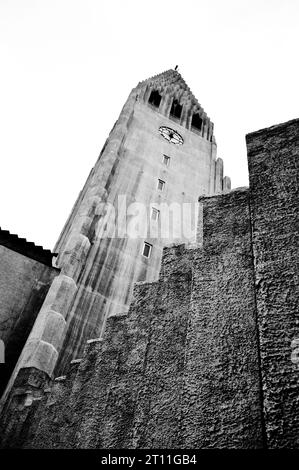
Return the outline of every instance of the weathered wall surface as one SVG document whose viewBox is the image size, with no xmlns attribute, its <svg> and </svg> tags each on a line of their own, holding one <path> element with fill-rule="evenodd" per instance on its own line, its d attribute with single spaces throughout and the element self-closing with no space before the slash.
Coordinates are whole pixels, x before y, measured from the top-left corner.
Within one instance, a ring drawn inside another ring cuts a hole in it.
<svg viewBox="0 0 299 470">
<path fill-rule="evenodd" d="M 298 204 L 299 120 L 295 120 L 247 135 L 248 156 L 250 183 L 254 254 L 255 260 L 256 293 L 260 341 L 265 417 L 268 443 L 270 447 L 299 447 L 299 374 L 298 365 L 291 362 L 291 342 L 299 337 L 298 275 L 299 271 L 298 229 L 299 225 Z"/>
<path fill-rule="evenodd" d="M 192 299 L 186 349 L 184 400 L 183 412 L 187 446 L 196 447 L 200 442 L 202 447 L 259 447 L 263 445 L 261 388 L 259 369 L 253 264 L 248 190 L 237 190 L 224 197 L 213 197 L 203 200 L 203 249 L 194 251 Z"/>
<path fill-rule="evenodd" d="M 219 198 L 204 199 L 204 249 L 186 250 L 183 245 L 165 249 L 159 282 L 138 285 L 135 290 L 135 298 L 128 315 L 110 317 L 104 339 L 89 342 L 83 359 L 75 376 L 55 381 L 49 397 L 34 401 L 20 390 L 15 394 L 14 407 L 27 403 L 21 412 L 7 418 L 7 422 L 15 421 L 14 437 L 7 435 L 2 445 L 31 447 L 146 448 L 154 447 L 175 448 L 202 447 L 257 448 L 262 446 L 261 401 L 254 293 L 253 262 L 251 245 L 248 191 L 236 191 Z"/>
<path fill-rule="evenodd" d="M 10 376 L 32 327 L 52 280 L 58 273 L 58 271 L 35 260 L 6 247 L 0 245 L 0 339 L 5 343 L 5 364 L 1 364 L 0 371 L 0 396 Z"/>
</svg>

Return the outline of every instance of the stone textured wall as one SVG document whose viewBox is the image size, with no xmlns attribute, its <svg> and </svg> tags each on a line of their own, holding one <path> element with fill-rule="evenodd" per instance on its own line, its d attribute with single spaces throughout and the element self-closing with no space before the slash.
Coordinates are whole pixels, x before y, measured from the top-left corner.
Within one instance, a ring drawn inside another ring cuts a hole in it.
<svg viewBox="0 0 299 470">
<path fill-rule="evenodd" d="M 263 445 L 261 388 L 259 369 L 253 264 L 248 190 L 231 191 L 227 196 L 203 199 L 203 249 L 194 250 L 192 300 L 186 349 L 185 373 L 187 378 L 185 388 L 184 425 L 187 435 L 186 445 L 193 447 L 220 447 L 259 447 Z"/>
<path fill-rule="evenodd" d="M 11 374 L 33 325 L 52 280 L 58 273 L 58 271 L 35 260 L 6 247 L 0 245 L 0 339 L 5 343 L 5 364 L 1 364 L 0 369 L 0 396 Z"/>
<path fill-rule="evenodd" d="M 298 273 L 299 269 L 298 229 L 299 225 L 298 173 L 299 153 L 299 120 L 294 120 L 247 136 L 248 155 L 250 186 L 256 285 L 256 296 L 260 337 L 261 362 L 263 381 L 264 408 L 268 443 L 270 447 L 299 446 L 299 374 L 298 365 L 291 362 L 291 342 L 299 337 Z"/>
</svg>

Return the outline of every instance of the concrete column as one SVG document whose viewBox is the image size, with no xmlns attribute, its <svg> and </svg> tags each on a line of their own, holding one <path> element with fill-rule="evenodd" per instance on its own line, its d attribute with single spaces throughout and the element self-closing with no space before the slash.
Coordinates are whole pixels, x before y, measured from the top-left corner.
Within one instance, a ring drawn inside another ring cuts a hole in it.
<svg viewBox="0 0 299 470">
<path fill-rule="evenodd" d="M 214 125 L 211 121 L 210 123 L 210 139 L 213 135 L 214 129 Z"/>
<path fill-rule="evenodd" d="M 162 96 L 160 105 L 159 110 L 160 113 L 165 115 L 165 111 L 166 111 L 168 107 L 169 96 L 166 92 L 166 94 L 163 94 Z"/>
<path fill-rule="evenodd" d="M 187 127 L 188 113 L 188 109 L 186 105 L 183 105 L 181 120 L 181 124 L 183 127 Z"/>
<path fill-rule="evenodd" d="M 215 175 L 215 193 L 218 194 L 222 193 L 223 171 L 223 161 L 221 158 L 217 158 L 216 162 Z"/>
<path fill-rule="evenodd" d="M 202 137 L 206 138 L 207 136 L 207 128 L 208 124 L 206 114 L 204 114 L 202 118 L 203 119 L 202 132 Z"/>
<path fill-rule="evenodd" d="M 167 104 L 165 107 L 165 116 L 168 117 L 169 117 L 171 106 L 174 98 L 173 97 L 168 95 L 168 99 Z"/>
<path fill-rule="evenodd" d="M 206 136 L 207 140 L 209 140 L 211 135 L 211 123 L 209 117 L 207 120 L 207 129 Z"/>
<path fill-rule="evenodd" d="M 82 233 L 78 233 L 70 238 L 60 258 L 61 273 L 53 281 L 20 356 L 2 399 L 3 404 L 12 387 L 18 374 L 21 369 L 31 368 L 36 369 L 45 373 L 51 377 L 57 362 L 58 356 L 64 340 L 66 332 L 67 321 L 66 320 L 77 291 L 77 286 L 76 282 L 81 272 L 82 267 L 86 260 L 90 247 L 90 240 Z M 81 218 L 82 223 L 79 230 L 84 230 L 90 219 L 89 217 Z"/>
<path fill-rule="evenodd" d="M 144 101 L 145 99 L 146 87 L 142 87 L 144 88 L 140 88 L 138 92 L 138 100 L 140 101 Z"/>
<path fill-rule="evenodd" d="M 144 94 L 144 101 L 147 103 L 150 96 L 151 92 L 153 88 L 149 86 L 146 89 L 145 93 Z"/>
<path fill-rule="evenodd" d="M 189 103 L 187 116 L 186 127 L 189 131 L 191 129 L 192 117 L 194 112 L 194 108 L 192 107 L 191 103 Z"/>
<path fill-rule="evenodd" d="M 214 193 L 215 185 L 216 162 L 217 154 L 217 147 L 215 142 L 214 142 L 212 143 L 211 144 L 211 151 L 210 168 L 209 187 L 209 193 L 210 195 Z"/>
<path fill-rule="evenodd" d="M 230 177 L 226 176 L 223 179 L 223 193 L 229 192 L 231 189 L 231 181 Z"/>
<path fill-rule="evenodd" d="M 109 136 L 109 138 L 100 159 L 96 163 L 91 176 L 88 182 L 88 186 L 78 205 L 73 210 L 70 222 L 61 235 L 58 244 L 60 253 L 65 249 L 65 244 L 71 234 L 80 233 L 82 224 L 81 215 L 86 216 L 90 216 L 90 212 L 86 208 L 92 198 L 97 197 L 101 199 L 101 202 L 105 202 L 107 197 L 107 192 L 105 188 L 108 179 L 111 175 L 111 171 L 117 163 L 118 156 L 121 150 L 122 144 L 133 115 L 134 108 L 136 101 L 136 88 L 131 93 L 114 127 Z M 148 87 L 146 93 L 149 97 L 152 88 Z M 87 237 L 87 232 L 86 227 L 82 231 Z M 89 223 L 86 219 L 83 223 Z"/>
<path fill-rule="evenodd" d="M 61 274 L 54 279 L 28 338 L 5 391 L 1 400 L 1 406 L 5 401 L 21 369 L 33 368 L 45 373 L 51 378 L 57 361 L 60 348 L 64 338 L 66 328 L 66 317 L 75 293 L 77 289 L 76 283 L 69 277 Z"/>
<path fill-rule="evenodd" d="M 34 367 L 45 372 L 50 376 L 53 371 L 58 357 L 58 353 L 63 339 L 66 322 L 65 318 L 67 314 L 72 300 L 77 288 L 76 284 L 73 279 L 61 273 L 59 276 L 55 278 L 50 288 L 43 305 L 25 345 L 17 365 L 17 370 L 14 371 L 14 376 L 22 368 Z"/>
<path fill-rule="evenodd" d="M 68 242 L 61 258 L 62 268 L 62 273 L 77 281 L 81 271 L 82 264 L 82 260 L 86 260 L 91 244 L 88 238 L 81 233 L 78 235 L 72 236 L 68 241 Z"/>
<path fill-rule="evenodd" d="M 207 140 L 209 140 L 209 142 L 213 132 L 213 127 L 211 122 L 209 121 L 211 120 L 208 120 L 207 127 Z"/>
</svg>

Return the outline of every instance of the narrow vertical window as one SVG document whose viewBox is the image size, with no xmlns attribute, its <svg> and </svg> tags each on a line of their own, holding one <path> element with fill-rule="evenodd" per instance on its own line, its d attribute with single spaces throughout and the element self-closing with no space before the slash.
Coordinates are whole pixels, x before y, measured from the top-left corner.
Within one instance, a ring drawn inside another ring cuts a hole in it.
<svg viewBox="0 0 299 470">
<path fill-rule="evenodd" d="M 149 258 L 151 254 L 152 249 L 152 245 L 146 242 L 144 242 L 144 244 L 142 254 L 144 257 Z"/>
<path fill-rule="evenodd" d="M 158 179 L 158 190 L 163 191 L 165 187 L 165 181 L 164 181 L 160 179 Z"/>
<path fill-rule="evenodd" d="M 161 212 L 157 209 L 153 207 L 152 206 L 151 218 L 152 220 L 157 221 L 158 221 L 160 213 Z"/>
<path fill-rule="evenodd" d="M 163 155 L 163 164 L 168 167 L 170 163 L 170 157 L 166 155 Z"/>
</svg>

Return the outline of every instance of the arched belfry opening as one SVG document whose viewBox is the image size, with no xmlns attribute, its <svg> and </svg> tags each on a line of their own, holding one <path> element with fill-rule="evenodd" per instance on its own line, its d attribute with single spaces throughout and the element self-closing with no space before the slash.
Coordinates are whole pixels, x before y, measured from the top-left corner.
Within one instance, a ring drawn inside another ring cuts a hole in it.
<svg viewBox="0 0 299 470">
<path fill-rule="evenodd" d="M 196 114 L 193 114 L 191 124 L 191 129 L 199 131 L 201 131 L 202 127 L 203 120 L 200 117 L 198 113 L 194 113 Z"/>
<path fill-rule="evenodd" d="M 153 90 L 150 95 L 148 102 L 152 105 L 158 108 L 160 106 L 161 98 L 162 98 L 158 90 Z"/>
<path fill-rule="evenodd" d="M 182 109 L 182 104 L 181 106 L 178 100 L 174 99 L 172 104 L 170 112 L 170 116 L 174 117 L 179 119 L 181 117 Z"/>
</svg>

